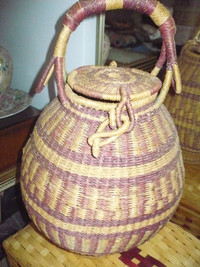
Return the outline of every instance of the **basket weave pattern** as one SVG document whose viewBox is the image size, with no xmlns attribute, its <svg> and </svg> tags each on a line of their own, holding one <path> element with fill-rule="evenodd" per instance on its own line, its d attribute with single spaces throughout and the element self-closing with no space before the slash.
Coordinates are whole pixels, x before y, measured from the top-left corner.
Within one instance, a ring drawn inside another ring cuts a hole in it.
<svg viewBox="0 0 200 267">
<path fill-rule="evenodd" d="M 44 266 L 71 267 L 112 267 L 116 266 L 119 267 L 138 266 L 161 267 L 169 266 L 170 267 L 178 266 L 189 267 L 198 267 L 200 264 L 200 241 L 173 223 L 168 222 L 164 228 L 154 237 L 143 245 L 121 254 L 115 254 L 102 257 L 90 257 L 72 253 L 59 248 L 52 244 L 44 237 L 31 225 L 28 226 L 6 240 L 4 242 L 4 247 L 11 267 L 21 267 L 36 266 L 40 267 Z"/>
<path fill-rule="evenodd" d="M 56 98 L 43 112 L 36 125 L 32 136 L 24 150 L 21 183 L 24 200 L 31 217 L 40 230 L 44 232 L 51 240 L 62 247 L 81 253 L 92 254 L 106 254 L 129 249 L 133 246 L 141 244 L 159 230 L 173 214 L 179 201 L 182 191 L 184 171 L 176 129 L 166 109 L 162 106 L 151 114 L 151 119 L 145 114 L 137 119 L 137 123 L 134 130 L 112 143 L 104 147 L 102 151 L 103 156 L 94 159 L 91 154 L 91 148 L 87 142 L 87 138 L 99 123 L 99 119 L 104 115 L 102 111 L 91 110 L 86 107 L 81 107 L 69 102 L 64 108 Z M 81 156 L 81 151 L 84 151 L 84 157 Z"/>
<path fill-rule="evenodd" d="M 174 120 L 179 136 L 183 153 L 184 160 L 189 163 L 193 163 L 200 164 L 200 55 L 192 51 L 193 45 L 189 45 L 189 40 L 179 58 L 179 65 L 182 78 L 183 91 L 182 91 L 181 95 L 168 94 L 165 100 L 165 104 Z"/>
<path fill-rule="evenodd" d="M 33 222 L 52 242 L 65 249 L 83 254 L 94 255 L 101 255 L 124 251 L 143 243 L 154 235 L 164 226 L 174 213 L 181 197 L 184 179 L 184 169 L 178 135 L 172 119 L 163 104 L 165 98 L 173 79 L 176 93 L 181 93 L 181 84 L 179 68 L 177 62 L 174 40 L 175 26 L 169 11 L 159 2 L 155 0 L 140 1 L 136 0 L 80 0 L 71 7 L 66 14 L 63 23 L 63 27 L 56 44 L 53 55 L 45 69 L 36 90 L 39 93 L 49 79 L 54 69 L 58 93 L 58 97 L 50 103 L 42 113 L 23 152 L 21 179 L 21 186 L 24 203 Z M 114 9 L 131 9 L 150 16 L 158 27 L 163 38 L 163 43 L 160 56 L 151 74 L 139 70 L 118 68 L 114 62 L 108 67 L 94 66 L 87 66 L 79 68 L 66 75 L 64 63 L 67 43 L 71 33 L 75 30 L 82 20 L 88 16 Z M 165 62 L 167 67 L 163 83 L 156 77 Z"/>
<path fill-rule="evenodd" d="M 181 226 L 186 230 L 188 231 L 200 239 L 200 183 L 199 185 L 200 178 L 200 165 L 194 164 L 184 163 L 185 169 L 185 181 L 182 198 L 176 211 L 172 219 L 172 221 Z"/>
</svg>

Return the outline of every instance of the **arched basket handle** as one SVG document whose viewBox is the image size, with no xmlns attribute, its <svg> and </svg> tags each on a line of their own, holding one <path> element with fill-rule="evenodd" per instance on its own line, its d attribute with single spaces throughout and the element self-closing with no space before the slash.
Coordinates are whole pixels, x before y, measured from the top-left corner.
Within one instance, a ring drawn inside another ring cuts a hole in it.
<svg viewBox="0 0 200 267">
<path fill-rule="evenodd" d="M 65 65 L 65 59 L 66 49 L 71 32 L 75 31 L 77 27 L 86 17 L 102 13 L 108 10 L 123 9 L 130 9 L 149 16 L 159 28 L 163 41 L 163 43 L 160 56 L 154 68 L 151 73 L 156 76 L 157 76 L 160 70 L 166 62 L 166 73 L 165 78 L 161 92 L 157 100 L 157 106 L 163 102 L 166 95 L 173 80 L 175 81 L 175 89 L 177 93 L 181 93 L 181 82 L 179 69 L 177 63 L 177 59 L 174 39 L 175 29 L 174 21 L 170 13 L 161 3 L 156 0 L 90 0 L 81 0 L 75 3 L 67 12 L 64 18 L 62 31 L 60 33 L 54 50 L 54 54 L 49 63 L 46 67 L 36 89 L 36 92 L 40 92 L 47 83 L 54 69 L 55 69 L 57 87 L 60 100 L 63 104 L 67 101 L 67 97 L 65 93 L 65 84 L 66 80 Z"/>
</svg>

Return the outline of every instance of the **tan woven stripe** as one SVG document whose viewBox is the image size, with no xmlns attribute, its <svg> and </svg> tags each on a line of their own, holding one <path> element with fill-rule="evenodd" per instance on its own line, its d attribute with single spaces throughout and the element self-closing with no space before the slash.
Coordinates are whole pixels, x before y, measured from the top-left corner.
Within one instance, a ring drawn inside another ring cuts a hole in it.
<svg viewBox="0 0 200 267">
<path fill-rule="evenodd" d="M 38 185 L 38 191 L 42 191 L 35 196 L 42 201 L 46 193 L 52 195 L 55 201 L 59 199 L 59 206 L 57 209 L 54 203 L 50 201 L 49 207 L 54 210 L 56 209 L 59 214 L 62 214 L 67 217 L 70 217 L 71 208 L 76 207 L 76 217 L 84 220 L 88 210 L 98 210 L 98 220 L 104 220 L 109 217 L 112 212 L 112 218 L 117 221 L 123 219 L 123 209 L 122 202 L 120 205 L 119 201 L 112 201 L 112 199 L 106 198 L 102 192 L 95 188 L 87 186 L 87 191 L 88 197 L 82 192 L 82 188 L 77 185 L 71 185 L 69 190 L 63 190 L 60 188 L 64 188 L 64 184 L 60 184 L 58 192 L 57 187 L 57 181 L 61 181 L 60 177 L 54 176 L 53 179 L 53 184 L 48 175 L 44 176 L 49 172 L 45 171 L 43 173 L 39 172 L 39 176 L 36 172 L 36 179 L 34 179 L 34 183 L 37 180 L 33 187 Z M 165 203 L 163 200 L 168 194 L 169 188 L 165 187 L 166 178 L 163 177 L 160 184 L 156 186 L 154 183 L 148 183 L 148 189 L 146 193 L 149 198 L 149 202 L 147 201 L 144 212 L 144 214 L 151 214 L 152 208 L 152 203 L 153 199 L 157 198 L 158 209 L 162 209 Z M 140 194 L 139 196 L 136 187 L 130 187 L 128 191 L 128 197 L 126 200 L 124 197 L 125 204 L 129 202 L 130 211 L 129 218 L 133 218 L 137 216 L 138 204 L 140 201 Z M 168 176 L 168 183 L 171 184 L 172 191 L 176 189 L 176 196 L 180 193 L 176 182 L 174 180 L 173 184 Z M 123 196 L 125 194 L 124 189 L 118 189 L 115 194 Z M 107 190 L 107 195 L 113 195 L 113 188 Z M 155 191 L 158 186 L 161 195 L 157 196 Z M 175 172 L 170 172 L 170 177 L 174 179 Z M 102 210 L 102 200 L 105 204 L 106 210 Z M 176 175 L 180 175 L 181 170 L 179 167 Z M 51 189 L 45 188 L 48 183 Z M 34 166 L 34 162 L 30 162 L 31 166 Z M 116 213 L 115 210 L 122 211 Z M 94 198 L 90 198 L 90 196 L 95 196 Z M 72 194 L 75 197 L 71 198 Z M 170 202 L 169 197 L 167 202 Z M 182 184 L 182 181 L 178 182 Z"/>
<path fill-rule="evenodd" d="M 153 233 L 153 231 L 146 231 L 143 237 L 140 242 L 140 244 L 141 244 L 148 240 Z M 156 232 L 158 232 L 163 226 L 164 225 L 160 225 L 157 230 Z M 144 256 L 142 252 L 139 254 L 142 256 Z M 156 267 L 158 265 L 153 265 L 153 267 Z M 154 233 L 155 235 L 155 232 Z"/>
<path fill-rule="evenodd" d="M 174 118 L 175 125 L 178 126 L 179 126 L 186 129 L 199 132 L 196 125 L 195 124 L 191 122 L 191 123 L 183 121 L 184 120 L 180 120 L 180 118 Z M 184 131 L 183 134 L 185 134 Z"/>
<path fill-rule="evenodd" d="M 106 10 L 107 10 L 122 9 L 123 7 L 123 2 L 125 1 L 121 0 L 106 0 Z"/>
<path fill-rule="evenodd" d="M 99 240 L 98 245 L 96 252 L 98 253 L 102 253 L 102 247 L 103 249 L 107 247 L 109 240 Z"/>
<path fill-rule="evenodd" d="M 43 86 L 46 86 L 48 83 L 54 71 L 55 67 L 53 64 L 43 84 Z"/>
<path fill-rule="evenodd" d="M 123 209 L 122 211 L 121 206 L 118 201 L 118 206 L 117 208 L 117 203 L 112 202 L 116 202 L 111 199 L 103 198 L 103 197 L 99 195 L 99 191 L 96 190 L 97 194 L 96 193 L 96 197 L 95 201 L 93 198 L 90 199 L 83 196 L 81 197 L 79 196 L 79 201 L 75 202 L 76 201 L 69 201 L 70 195 L 73 193 L 69 192 L 69 194 L 64 198 L 68 199 L 67 203 L 73 208 L 74 206 L 76 209 L 76 217 L 81 219 L 85 219 L 87 212 L 88 214 L 88 209 L 91 210 L 98 210 L 98 219 L 104 221 L 102 220 L 107 220 L 112 213 L 112 219 L 117 221 L 121 220 L 122 217 L 123 219 Z M 138 201 L 137 188 L 133 187 L 129 187 L 129 195 L 128 199 L 124 199 L 129 203 L 130 209 L 129 218 L 133 218 L 137 216 L 138 206 Z M 62 200 L 60 200 L 60 205 L 61 203 L 59 210 L 60 214 L 64 214 L 66 217 L 70 217 L 71 208 L 65 204 L 62 205 Z M 73 191 L 75 195 L 81 195 L 81 188 L 76 187 L 76 192 Z M 103 211 L 102 207 L 101 202 L 103 199 L 107 205 L 105 209 Z M 95 190 L 87 189 L 91 196 L 93 191 Z M 119 195 L 123 195 L 123 191 L 122 189 L 120 193 L 119 191 Z M 81 208 L 76 208 L 77 203 Z M 112 194 L 113 188 L 110 193 L 111 196 Z M 99 202 L 97 197 L 101 198 Z M 116 210 L 118 211 L 116 214 Z M 108 194 L 109 196 L 109 191 Z M 85 203 L 84 205 L 82 204 Z"/>
<path fill-rule="evenodd" d="M 132 236 L 128 244 L 124 249 L 124 251 L 126 251 L 130 249 L 133 245 L 134 244 L 138 241 L 138 235 L 132 235 Z"/>
<path fill-rule="evenodd" d="M 83 238 L 83 241 L 82 239 L 84 246 L 84 251 L 85 253 L 89 252 L 91 244 L 91 240 L 89 239 Z M 102 247 L 100 251 L 102 252 Z"/>
<path fill-rule="evenodd" d="M 174 124 L 172 120 L 171 121 L 171 117 L 168 117 L 168 125 L 167 123 L 168 127 L 165 127 L 165 129 L 167 136 L 171 136 L 171 135 L 174 131 Z M 163 109 L 160 115 L 162 119 L 162 121 L 164 124 L 165 126 L 166 124 L 166 113 L 164 111 Z"/>
<path fill-rule="evenodd" d="M 89 114 L 86 114 L 85 112 L 84 117 L 84 118 L 88 119 L 92 121 L 97 121 L 101 122 L 105 120 L 105 117 L 104 116 L 96 117 L 98 116 L 93 116 Z M 67 101 L 64 105 L 64 106 L 66 109 L 70 109 L 70 111 L 71 111 L 77 115 L 81 117 L 83 116 L 83 113 L 79 111 L 78 110 L 73 108 Z M 106 110 L 109 111 L 109 109 Z M 115 106 L 116 108 L 116 105 Z"/>
<path fill-rule="evenodd" d="M 68 98 L 74 103 L 91 108 L 93 108 L 97 110 L 101 110 L 110 112 L 110 111 L 115 109 L 117 105 L 118 104 L 98 101 L 95 101 L 79 96 L 73 92 L 72 92 L 71 88 L 67 85 L 65 87 L 65 91 Z M 149 91 L 144 97 L 145 97 L 145 99 L 135 100 L 132 101 L 133 109 L 138 108 L 152 102 L 156 98 L 156 94 L 155 94 L 151 96 Z M 77 110 L 75 109 L 68 103 L 68 102 L 64 104 L 65 108 L 68 108 L 76 114 L 80 116 L 82 116 L 83 114 Z M 85 119 L 86 118 L 98 121 L 102 121 L 106 118 L 102 117 L 98 118 L 87 114 L 84 114 Z M 141 114 L 145 113 L 143 112 L 145 111 L 141 112 L 139 113 Z"/>
<path fill-rule="evenodd" d="M 61 121 L 63 118 L 65 114 L 64 110 L 63 113 L 62 111 L 59 115 L 58 113 L 52 124 L 48 124 L 48 127 L 46 127 L 46 134 L 49 135 L 50 135 L 53 130 L 58 129 L 59 126 Z"/>
<path fill-rule="evenodd" d="M 103 172 L 99 172 L 99 166 L 89 166 L 81 164 L 76 163 L 68 159 L 63 158 L 50 149 L 43 141 L 38 134 L 36 129 L 33 134 L 35 144 L 37 149 L 48 161 L 52 163 L 56 166 L 64 171 L 69 171 L 74 174 L 79 173 L 80 176 L 89 176 L 88 171 L 90 171 L 91 177 L 104 178 L 106 177 L 108 179 L 115 178 L 126 177 L 126 173 L 129 174 L 131 173 L 133 177 L 137 177 L 137 176 L 149 174 L 157 170 L 158 165 L 160 169 L 167 165 L 176 155 L 179 150 L 179 144 L 180 143 L 176 142 L 173 148 L 167 153 L 163 157 L 159 158 L 152 163 L 148 163 L 141 166 L 137 166 L 121 168 L 119 167 L 114 168 L 104 167 Z"/>
<path fill-rule="evenodd" d="M 172 65 L 174 73 L 174 78 L 176 82 L 176 89 L 175 89 L 177 94 L 180 94 L 182 90 L 181 76 L 179 68 L 180 67 L 176 64 L 174 64 Z"/>
<path fill-rule="evenodd" d="M 151 18 L 157 26 L 161 26 L 170 16 L 170 11 L 163 6 L 165 5 L 161 4 L 158 0 L 157 5 L 155 9 L 151 15 L 150 16 Z"/>
<path fill-rule="evenodd" d="M 151 132 L 149 127 L 149 123 L 152 123 L 150 122 L 144 122 L 142 125 L 142 127 L 144 135 L 146 138 L 145 142 L 149 145 L 147 145 L 148 150 L 147 153 L 155 151 L 156 147 L 155 143 L 155 139 L 154 141 L 151 134 L 150 134 Z M 154 134 L 153 136 L 155 136 Z"/>
<path fill-rule="evenodd" d="M 82 123 L 80 131 L 77 133 L 76 134 L 75 138 L 76 137 L 75 139 L 74 137 L 74 141 L 73 143 L 72 141 L 71 148 L 73 151 L 81 153 L 82 149 L 81 148 L 86 144 L 83 144 L 83 136 L 86 136 L 86 134 L 89 130 L 89 125 L 86 123 Z"/>
<path fill-rule="evenodd" d="M 44 171 L 40 172 L 40 175 L 37 175 L 37 179 L 34 182 L 35 185 L 37 189 L 38 188 L 37 194 L 37 198 L 42 202 L 44 200 L 44 196 L 46 196 L 42 193 L 45 192 L 45 191 L 47 187 L 47 181 L 49 181 L 49 177 L 48 179 L 49 174 L 46 170 L 42 170 Z M 37 174 L 36 172 L 35 174 Z"/>
<path fill-rule="evenodd" d="M 105 120 L 105 118 L 104 116 L 96 117 L 98 116 L 93 116 L 89 114 L 84 113 L 84 118 L 93 121 L 97 121 L 101 122 Z M 70 109 L 70 111 L 77 115 L 81 117 L 83 116 L 83 113 L 74 108 L 69 104 L 71 103 L 66 102 L 64 105 L 64 106 L 66 109 Z M 109 111 L 113 109 L 115 110 L 115 109 L 117 105 L 115 104 L 108 104 L 106 102 L 102 109 L 98 108 L 97 105 L 94 108 L 105 111 Z M 156 95 L 153 95 L 149 97 L 145 104 L 147 104 L 153 101 L 156 97 Z M 140 101 L 136 102 L 133 101 L 132 104 L 134 108 L 136 108 L 140 107 Z M 144 112 L 140 112 L 140 116 L 141 115 L 145 112 L 143 111 Z M 136 119 L 138 117 L 136 113 L 135 115 Z M 71 98 L 72 98 L 70 95 L 70 99 L 73 101 Z M 67 92 L 67 96 L 68 94 L 70 92 Z M 80 104 L 79 101 L 78 103 Z"/>
<path fill-rule="evenodd" d="M 66 45 L 69 39 L 71 32 L 71 30 L 67 27 L 69 26 L 63 25 L 62 31 L 60 32 L 54 51 L 54 57 L 64 57 L 66 52 Z"/>
<path fill-rule="evenodd" d="M 59 112 L 60 106 L 56 104 L 58 103 L 55 101 L 56 102 L 51 102 L 51 108 L 46 108 L 43 112 L 40 117 L 40 122 L 42 127 L 43 127 L 47 124 L 45 123 L 49 123 L 49 121 L 53 116 Z"/>
<path fill-rule="evenodd" d="M 170 132 L 167 136 L 166 133 L 167 129 L 166 130 L 165 132 L 162 128 L 164 125 L 162 125 L 166 122 L 165 121 L 162 115 L 162 112 L 159 117 L 157 118 L 159 119 L 156 119 L 152 120 L 152 122 L 154 126 L 155 132 L 156 132 L 158 137 L 157 137 L 159 141 L 159 143 L 163 143 L 163 144 L 167 143 L 167 138 L 171 135 Z M 165 128 L 169 128 L 170 127 L 165 127 Z M 155 147 L 155 142 L 154 145 Z M 163 121 L 163 124 L 162 123 Z M 151 137 L 151 134 L 150 135 Z"/>
<path fill-rule="evenodd" d="M 160 71 L 160 68 L 156 66 L 155 66 L 151 72 L 152 75 L 157 76 Z"/>
<path fill-rule="evenodd" d="M 39 162 L 35 161 L 34 164 L 31 164 L 33 159 L 33 154 L 28 154 L 30 155 L 29 159 L 30 161 L 28 162 L 30 162 L 29 166 L 31 166 L 31 172 L 29 172 L 29 182 L 32 182 L 34 179 L 35 174 L 38 173 L 38 170 L 40 166 Z M 47 177 L 44 173 L 45 172 L 44 170 L 43 175 L 42 173 L 40 177 L 42 177 L 42 181 L 45 181 Z M 41 186 L 41 183 L 40 184 Z"/>
<path fill-rule="evenodd" d="M 73 130 L 77 123 L 77 120 L 73 117 L 71 117 L 70 121 L 68 121 L 67 127 L 63 127 L 63 128 L 60 127 L 59 131 L 59 135 L 57 136 L 57 140 L 56 140 L 60 145 L 64 145 L 66 141 L 72 141 L 67 139 L 69 138 L 67 137 L 71 136 L 71 138 L 74 138 L 74 134 L 72 137 L 72 134 L 71 134 Z M 65 117 L 63 116 L 62 120 Z M 63 115 L 64 115 L 65 114 L 61 114 Z M 56 129 L 55 130 L 56 132 Z"/>
<path fill-rule="evenodd" d="M 103 226 L 97 227 L 91 226 L 73 225 L 75 224 L 66 223 L 58 219 L 56 219 L 48 213 L 46 212 L 35 204 L 29 197 L 24 189 L 23 184 L 22 185 L 22 190 L 25 201 L 27 201 L 32 208 L 39 214 L 43 214 L 43 217 L 53 225 L 62 229 L 66 229 L 77 233 L 98 233 L 100 229 L 101 233 L 104 233 L 115 234 L 115 233 L 132 231 L 133 229 L 137 229 L 145 227 L 148 225 L 155 224 L 163 220 L 168 217 L 173 213 L 177 206 L 179 202 L 179 200 L 174 204 L 175 205 L 166 211 L 166 212 L 156 216 L 154 218 L 135 223 L 136 224 L 129 224 L 125 226 L 101 227 Z"/>
<path fill-rule="evenodd" d="M 154 183 L 150 183 L 149 182 L 148 187 L 145 192 L 146 198 L 147 196 L 146 200 L 147 199 L 144 206 L 145 206 L 144 209 L 145 207 L 145 212 L 143 213 L 148 214 L 152 214 L 150 213 L 154 212 L 155 207 L 151 204 L 154 203 L 156 203 L 156 198 L 155 185 Z"/>
<path fill-rule="evenodd" d="M 32 162 L 33 157 L 34 157 L 32 153 L 29 153 L 30 149 L 31 151 L 31 147 L 30 140 L 31 142 L 30 138 L 26 145 L 23 151 L 24 155 L 23 154 L 23 158 L 25 158 L 26 155 L 26 157 L 26 165 L 25 163 L 21 171 L 22 173 L 23 176 L 25 174 L 23 173 L 27 173 L 29 172 L 28 169 L 30 165 L 31 160 Z M 27 155 L 28 155 L 27 157 L 26 154 Z"/>
</svg>

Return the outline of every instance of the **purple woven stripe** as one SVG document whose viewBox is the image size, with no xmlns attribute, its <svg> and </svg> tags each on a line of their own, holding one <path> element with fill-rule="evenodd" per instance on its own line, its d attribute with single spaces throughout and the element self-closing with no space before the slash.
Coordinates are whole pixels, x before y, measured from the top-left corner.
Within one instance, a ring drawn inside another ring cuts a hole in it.
<svg viewBox="0 0 200 267">
<path fill-rule="evenodd" d="M 137 166 L 152 162 L 159 158 L 163 157 L 167 153 L 172 149 L 177 141 L 177 133 L 175 128 L 173 127 L 171 132 L 173 133 L 169 136 L 166 143 L 162 145 L 162 150 L 158 150 L 158 149 L 153 152 L 149 153 L 146 150 L 148 149 L 148 145 L 144 151 L 147 153 L 140 154 L 139 156 L 130 157 L 126 158 L 127 157 L 121 158 L 115 157 L 113 156 L 107 157 L 102 154 L 98 158 L 94 158 L 91 153 L 91 149 L 88 145 L 88 151 L 85 150 L 84 158 L 82 153 L 80 153 L 73 151 L 69 148 L 63 146 L 58 143 L 47 135 L 45 129 L 40 127 L 39 123 L 36 124 L 37 131 L 40 137 L 44 142 L 52 151 L 56 151 L 57 155 L 68 159 L 76 163 L 91 166 L 99 166 L 100 164 L 104 167 L 118 167 L 118 166 L 122 167 Z M 32 138 L 32 143 L 33 149 L 39 153 L 36 148 Z M 85 140 L 86 146 L 87 144 L 87 140 Z M 37 156 L 42 157 L 41 154 Z M 145 142 L 144 145 L 145 147 Z"/>
<path fill-rule="evenodd" d="M 52 231 L 49 229 L 52 229 L 59 232 L 62 232 L 62 234 L 75 237 L 79 236 L 80 238 L 84 238 L 88 239 L 92 238 L 96 238 L 100 240 L 111 238 L 125 237 L 129 237 L 129 235 L 137 235 L 144 232 L 149 231 L 153 231 L 153 233 L 157 229 L 165 225 L 170 218 L 171 218 L 174 213 L 173 211 L 169 216 L 164 219 L 159 221 L 159 222 L 136 229 L 129 231 L 113 233 L 87 233 L 71 231 L 67 229 L 60 228 L 59 226 L 56 226 L 52 223 L 47 220 L 40 214 L 36 211 L 34 210 L 33 206 L 31 206 L 24 200 L 27 209 L 29 213 L 30 214 L 34 215 L 37 221 L 38 227 L 41 223 L 45 225 L 48 232 Z M 102 227 L 98 228 L 101 229 L 101 228 Z"/>
<path fill-rule="evenodd" d="M 76 30 L 77 26 L 87 17 L 92 15 L 97 14 L 104 12 L 105 12 L 106 8 L 105 0 L 92 1 L 90 0 L 83 0 L 76 3 L 67 11 L 67 12 L 65 17 L 63 21 L 63 24 L 67 25 L 71 30 L 72 31 Z"/>
<path fill-rule="evenodd" d="M 124 0 L 124 4 L 123 8 L 126 9 L 132 9 L 144 14 L 148 15 L 152 14 L 152 13 L 155 9 L 157 2 L 156 0 L 136 0 L 132 1 L 128 0 Z"/>
<path fill-rule="evenodd" d="M 174 44 L 173 38 L 175 33 L 175 29 L 174 20 L 173 21 L 172 17 L 168 17 L 168 18 L 159 28 L 162 37 L 165 42 L 165 46 L 167 55 L 167 67 L 170 68 L 171 68 L 171 65 L 176 63 L 177 59 L 176 54 L 175 42 Z"/>
<path fill-rule="evenodd" d="M 64 107 L 65 106 L 60 106 L 60 108 L 68 114 L 70 112 L 73 114 L 71 115 L 77 116 L 76 114 L 72 112 L 71 108 L 72 108 L 78 111 L 83 114 L 86 114 L 94 116 L 98 118 L 102 116 L 106 118 L 107 118 L 108 114 L 107 112 L 100 110 L 96 110 L 86 106 L 82 106 L 75 104 L 77 103 L 70 102 L 72 101 L 68 99 L 68 103 L 70 104 L 70 108 L 69 109 Z M 152 106 L 152 103 L 150 103 L 138 108 L 133 108 L 134 114 L 136 114 L 142 111 L 144 111 Z M 137 119 L 137 121 L 138 123 L 143 122 L 147 120 L 147 116 L 145 113 L 144 115 L 140 115 Z M 153 116 L 153 115 L 158 113 L 159 111 L 159 109 L 155 110 L 154 110 L 147 115 L 149 116 Z M 151 92 L 155 92 L 153 88 Z M 93 121 L 88 119 L 87 119 L 89 121 Z M 157 92 L 157 89 L 156 90 Z"/>
<path fill-rule="evenodd" d="M 71 208 L 71 213 L 68 217 L 63 215 L 59 213 L 59 205 L 63 206 L 62 205 L 62 201 L 60 204 L 58 200 L 57 208 L 55 210 L 50 208 L 47 204 L 46 206 L 45 203 L 48 203 L 48 196 L 44 199 L 42 203 L 41 202 L 37 197 L 37 192 L 32 193 L 30 190 L 30 186 L 25 184 L 24 182 L 25 178 L 21 175 L 21 181 L 29 197 L 36 205 L 40 207 L 46 212 L 53 217 L 67 223 L 71 223 L 76 225 L 93 226 L 120 226 L 128 224 L 131 224 L 139 222 L 146 220 L 149 220 L 164 213 L 168 210 L 175 205 L 175 203 L 180 199 L 182 192 L 181 184 L 182 186 L 181 180 L 179 183 L 179 189 L 178 187 L 179 193 L 176 195 L 174 195 L 173 201 L 169 202 L 167 198 L 163 199 L 162 195 L 158 196 L 158 200 L 160 200 L 166 203 L 164 207 L 165 208 L 159 209 L 161 210 L 156 210 L 150 214 L 143 214 L 145 213 L 142 207 L 145 207 L 144 203 L 143 203 L 139 206 L 140 210 L 137 211 L 140 215 L 140 216 L 132 218 L 128 218 L 125 215 L 123 220 L 117 220 L 119 221 L 114 220 L 110 221 L 108 217 L 108 221 L 104 221 L 92 219 L 95 215 L 95 211 L 88 210 L 88 216 L 86 216 L 90 219 L 85 219 L 83 220 L 75 217 L 76 209 Z M 169 194 L 174 192 L 173 191 L 172 189 L 170 192 L 170 188 L 168 188 Z M 142 186 L 139 187 L 139 190 L 141 187 L 141 194 L 142 192 Z M 62 200 L 62 195 L 58 196 Z M 48 195 L 48 187 L 46 191 Z M 128 212 L 127 208 L 125 212 L 125 213 Z M 49 186 L 51 186 L 51 183 L 49 183 Z M 104 213 L 109 213 L 108 211 Z M 159 194 L 159 190 L 158 193 Z"/>
<path fill-rule="evenodd" d="M 63 22 L 66 25 L 72 30 L 70 31 L 74 31 L 77 27 L 86 17 L 101 13 L 106 11 L 106 1 L 104 0 L 93 1 L 89 0 L 82 0 L 75 4 L 68 10 L 64 19 Z M 155 10 L 156 5 L 157 1 L 155 0 L 133 0 L 135 1 L 128 0 L 124 0 L 123 8 L 126 9 L 131 9 L 144 14 L 149 15 Z M 113 6 L 115 6 L 114 4 L 113 2 Z"/>
<path fill-rule="evenodd" d="M 114 183 L 114 185 L 115 185 L 120 183 L 120 187 L 122 187 L 122 188 L 128 184 L 131 184 L 132 186 L 136 186 L 143 182 L 145 180 L 148 184 L 148 182 L 152 182 L 155 177 L 161 177 L 165 176 L 168 171 L 172 170 L 177 163 L 180 159 L 181 150 L 178 150 L 174 158 L 163 168 L 158 169 L 155 171 L 145 175 L 137 176 L 136 180 L 135 177 L 123 177 L 115 179 L 99 178 L 98 182 L 96 177 L 81 176 L 77 174 L 73 174 L 68 171 L 65 171 L 60 168 L 52 163 L 46 160 L 46 159 L 36 148 L 33 142 L 32 143 L 32 150 L 34 154 L 34 156 L 37 162 L 40 162 L 40 165 L 45 169 L 47 169 L 50 174 L 52 174 L 56 173 L 57 176 L 62 178 L 63 181 L 67 181 L 67 180 L 72 182 L 77 181 L 80 186 L 84 186 L 87 184 L 86 183 L 97 188 L 107 188 L 108 186 L 112 188 Z M 100 162 L 95 166 L 99 166 L 104 167 Z M 110 158 L 114 161 L 111 163 L 115 163 L 113 158 Z M 111 166 L 114 168 L 110 163 L 109 167 Z M 135 164 L 131 165 L 135 167 Z M 89 169 L 89 164 L 88 167 Z"/>
</svg>

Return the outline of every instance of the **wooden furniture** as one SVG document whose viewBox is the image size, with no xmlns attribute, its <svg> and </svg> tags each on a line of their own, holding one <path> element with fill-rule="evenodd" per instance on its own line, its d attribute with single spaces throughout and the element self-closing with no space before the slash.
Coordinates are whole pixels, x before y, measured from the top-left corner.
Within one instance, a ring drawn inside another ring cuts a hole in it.
<svg viewBox="0 0 200 267">
<path fill-rule="evenodd" d="M 157 235 L 142 245 L 126 252 L 100 257 L 83 256 L 81 255 L 69 252 L 57 247 L 51 243 L 36 230 L 33 225 L 29 225 L 4 241 L 3 245 L 7 255 L 11 267 L 26 267 L 30 266 L 47 267 L 45 266 L 54 267 L 113 267 L 142 266 L 157 267 L 161 266 L 162 267 L 166 266 L 170 267 L 179 266 L 187 266 L 195 267 L 200 266 L 200 240 L 173 223 L 169 222 Z"/>
<path fill-rule="evenodd" d="M 155 65 L 158 59 L 158 55 L 147 55 L 137 52 L 130 51 L 125 49 L 115 48 L 111 48 L 110 51 L 106 64 L 107 65 L 108 65 L 113 61 L 115 61 L 119 67 L 125 67 L 136 68 L 144 71 L 151 72 Z"/>
<path fill-rule="evenodd" d="M 25 110 L 15 115 L 6 118 L 0 119 L 0 193 L 6 189 L 14 184 L 15 184 L 18 174 L 21 156 L 22 154 L 22 149 L 26 142 L 40 113 L 36 108 L 30 106 Z"/>
</svg>

